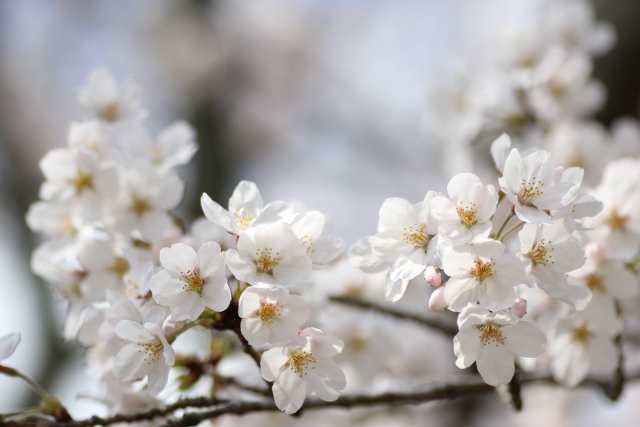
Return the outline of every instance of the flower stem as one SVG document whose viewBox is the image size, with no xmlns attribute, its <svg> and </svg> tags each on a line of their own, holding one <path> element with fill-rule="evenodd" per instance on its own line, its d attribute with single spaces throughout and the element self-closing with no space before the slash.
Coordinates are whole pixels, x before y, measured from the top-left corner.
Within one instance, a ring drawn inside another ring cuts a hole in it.
<svg viewBox="0 0 640 427">
<path fill-rule="evenodd" d="M 526 223 L 523 222 L 520 222 L 503 234 L 501 237 L 500 237 L 496 239 L 502 242 L 507 235 L 514 231 L 522 225 Z"/>
<path fill-rule="evenodd" d="M 8 367 L 0 365 L 0 373 L 3 373 L 9 376 L 16 377 L 20 378 L 26 382 L 44 399 L 48 399 L 50 396 L 48 392 L 40 385 L 34 380 L 30 378 L 24 374 L 15 369 Z"/>
<path fill-rule="evenodd" d="M 515 211 L 513 205 L 512 207 L 509 214 L 506 218 L 502 225 L 498 231 L 495 237 L 496 240 L 500 240 L 501 241 L 500 237 L 502 232 L 508 223 L 515 214 Z"/>
</svg>

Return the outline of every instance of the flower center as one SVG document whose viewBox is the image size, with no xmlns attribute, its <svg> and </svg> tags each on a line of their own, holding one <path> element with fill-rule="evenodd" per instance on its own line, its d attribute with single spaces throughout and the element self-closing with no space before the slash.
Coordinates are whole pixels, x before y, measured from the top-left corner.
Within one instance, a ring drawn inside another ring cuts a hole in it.
<svg viewBox="0 0 640 427">
<path fill-rule="evenodd" d="M 234 215 L 237 226 L 242 230 L 246 230 L 248 228 L 254 223 L 256 218 L 255 211 L 251 209 L 240 206 L 235 212 Z"/>
<path fill-rule="evenodd" d="M 606 223 L 613 229 L 619 230 L 624 229 L 628 220 L 628 216 L 619 214 L 619 212 L 615 209 L 613 209 L 610 214 L 609 218 L 607 218 Z"/>
<path fill-rule="evenodd" d="M 140 353 L 144 352 L 144 360 L 149 365 L 158 361 L 164 349 L 164 344 L 158 339 L 154 339 L 156 340 L 145 343 L 138 343 L 138 346 L 141 347 L 138 351 Z"/>
<path fill-rule="evenodd" d="M 111 122 L 115 121 L 117 119 L 118 113 L 119 108 L 117 103 L 113 102 L 115 103 L 110 103 L 104 106 L 100 112 L 100 115 L 103 120 Z"/>
<path fill-rule="evenodd" d="M 594 273 L 591 273 L 584 278 L 583 281 L 589 288 L 591 291 L 595 291 L 604 292 L 604 286 L 602 280 L 600 276 Z"/>
<path fill-rule="evenodd" d="M 256 259 L 257 271 L 260 273 L 271 273 L 272 268 L 276 266 L 280 259 L 278 256 L 280 252 L 276 252 L 274 257 L 272 253 L 273 249 L 271 248 L 264 248 L 256 251 Z"/>
<path fill-rule="evenodd" d="M 271 324 L 281 316 L 283 306 L 278 303 L 261 303 L 261 306 L 257 313 L 260 318 L 267 324 Z"/>
<path fill-rule="evenodd" d="M 593 336 L 593 332 L 589 328 L 585 321 L 581 326 L 573 329 L 573 340 L 585 344 L 587 344 Z"/>
<path fill-rule="evenodd" d="M 526 181 L 523 179 L 521 183 L 521 189 L 518 198 L 521 204 L 526 205 L 531 205 L 534 198 L 541 196 L 543 192 L 539 187 L 545 186 L 540 180 L 536 180 L 536 177 L 533 177 L 531 181 Z"/>
<path fill-rule="evenodd" d="M 471 275 L 475 276 L 478 281 L 481 282 L 486 278 L 493 274 L 492 270 L 492 266 L 495 265 L 492 258 L 490 262 L 483 262 L 479 260 L 473 262 L 475 266 L 471 269 Z"/>
<path fill-rule="evenodd" d="M 426 228 L 424 224 L 414 224 L 407 229 L 406 226 L 403 230 L 403 240 L 407 243 L 413 245 L 426 251 L 431 240 L 434 236 L 427 234 Z"/>
<path fill-rule="evenodd" d="M 555 262 L 551 260 L 554 257 L 549 252 L 546 246 L 552 244 L 551 240 L 547 242 L 543 237 L 529 254 L 530 258 L 534 264 L 540 264 L 545 266 L 549 263 L 554 264 Z M 549 251 L 552 251 L 556 248 L 551 247 Z"/>
<path fill-rule="evenodd" d="M 202 293 L 202 287 L 205 281 L 202 279 L 197 271 L 188 270 L 186 273 L 181 272 L 182 277 L 181 280 L 185 282 L 182 289 L 186 291 L 192 291 L 196 292 L 200 294 Z"/>
<path fill-rule="evenodd" d="M 142 216 L 145 212 L 151 210 L 149 203 L 147 198 L 144 198 L 134 197 L 133 202 L 131 208 L 138 216 Z"/>
<path fill-rule="evenodd" d="M 86 189 L 94 187 L 92 181 L 92 176 L 84 173 L 79 170 L 76 176 L 72 181 L 72 183 L 76 188 L 76 193 L 78 194 L 82 193 Z"/>
<path fill-rule="evenodd" d="M 485 324 L 477 326 L 481 333 L 480 338 L 484 346 L 489 345 L 495 343 L 496 347 L 500 344 L 504 344 L 506 338 L 503 334 L 500 326 L 492 323 L 485 323 Z"/>
<path fill-rule="evenodd" d="M 456 207 L 458 215 L 467 228 L 469 228 L 476 224 L 477 209 L 475 203 L 471 202 L 464 206 L 463 207 L 462 202 L 458 202 L 460 206 Z"/>
<path fill-rule="evenodd" d="M 315 364 L 316 360 L 312 355 L 312 354 L 305 351 L 300 348 L 298 348 L 289 355 L 289 368 L 293 371 L 300 377 L 307 375 L 307 371 L 310 365 Z M 315 366 L 311 366 L 312 369 L 315 369 Z"/>
<path fill-rule="evenodd" d="M 121 257 L 117 257 L 114 262 L 109 269 L 121 278 L 123 277 L 125 273 L 129 270 L 130 266 L 126 259 Z"/>
</svg>

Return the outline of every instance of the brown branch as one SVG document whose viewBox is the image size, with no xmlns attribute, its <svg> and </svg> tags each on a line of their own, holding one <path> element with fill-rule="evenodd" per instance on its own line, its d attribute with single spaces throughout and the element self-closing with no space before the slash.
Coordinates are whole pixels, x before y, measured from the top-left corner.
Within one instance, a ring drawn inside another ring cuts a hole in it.
<svg viewBox="0 0 640 427">
<path fill-rule="evenodd" d="M 446 322 L 439 319 L 431 319 L 382 306 L 372 302 L 351 298 L 336 296 L 329 296 L 330 301 L 352 306 L 358 308 L 372 310 L 398 319 L 410 321 L 442 333 L 449 337 L 452 337 L 458 333 L 458 329 L 454 326 Z"/>
<path fill-rule="evenodd" d="M 249 413 L 269 411 L 280 411 L 276 406 L 273 400 L 249 401 L 242 401 L 200 397 L 198 398 L 185 398 L 164 407 L 154 409 L 136 414 L 120 415 L 104 418 L 95 416 L 82 420 L 67 422 L 39 419 L 31 423 L 23 419 L 20 423 L 10 421 L 0 422 L 0 426 L 21 425 L 45 425 L 53 427 L 78 427 L 107 426 L 118 423 L 128 423 L 154 419 L 171 415 L 178 410 L 192 408 L 210 408 L 206 412 L 186 412 L 182 417 L 168 420 L 166 427 L 185 427 L 197 424 L 205 420 L 224 415 L 241 415 Z M 484 382 L 477 376 L 460 380 L 456 383 L 436 385 L 423 390 L 408 392 L 391 392 L 374 395 L 362 394 L 343 395 L 333 402 L 327 402 L 314 398 L 307 399 L 300 411 L 336 407 L 344 408 L 377 406 L 382 405 L 389 406 L 409 404 L 420 404 L 438 400 L 452 399 L 485 393 L 495 389 Z M 542 382 L 560 386 L 551 376 L 532 376 L 520 378 L 522 384 L 537 382 Z M 586 379 L 579 386 L 591 386 L 595 385 L 606 392 L 608 384 L 592 379 Z M 626 377 L 627 381 L 640 379 L 640 373 Z"/>
<path fill-rule="evenodd" d="M 418 404 L 438 400 L 450 399 L 493 391 L 493 387 L 483 382 L 474 382 L 464 384 L 436 386 L 426 390 L 407 393 L 386 393 L 375 395 L 366 395 L 358 394 L 341 396 L 333 402 L 326 402 L 319 399 L 307 399 L 299 411 L 324 408 L 339 407 L 343 408 L 377 406 L 382 405 L 389 406 L 403 404 Z M 205 420 L 228 414 L 241 415 L 249 413 L 269 411 L 280 411 L 272 400 L 267 401 L 245 402 L 232 401 L 210 411 L 185 413 L 181 418 L 168 421 L 165 427 L 183 427 L 194 426 Z"/>
</svg>

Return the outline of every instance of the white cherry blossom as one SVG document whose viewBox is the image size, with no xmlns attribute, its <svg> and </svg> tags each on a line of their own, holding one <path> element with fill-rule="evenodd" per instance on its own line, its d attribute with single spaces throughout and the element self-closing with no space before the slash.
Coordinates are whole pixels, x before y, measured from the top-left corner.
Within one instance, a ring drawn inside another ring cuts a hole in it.
<svg viewBox="0 0 640 427">
<path fill-rule="evenodd" d="M 135 126 L 128 129 L 124 136 L 124 150 L 129 162 L 134 163 L 144 161 L 152 165 L 162 172 L 169 172 L 177 166 L 188 163 L 199 147 L 195 141 L 195 130 L 183 120 L 170 125 L 159 133 L 154 140 L 147 130 L 141 126 Z"/>
<path fill-rule="evenodd" d="M 326 223 L 325 215 L 318 211 L 309 211 L 299 215 L 291 225 L 291 229 L 302 241 L 306 248 L 307 254 L 312 261 L 314 268 L 320 268 L 328 265 L 338 257 L 344 250 L 344 243 L 336 237 L 324 234 Z"/>
<path fill-rule="evenodd" d="M 614 323 L 591 321 L 581 312 L 576 312 L 557 323 L 549 348 L 549 353 L 552 359 L 551 366 L 555 379 L 566 384 L 571 387 L 578 385 L 591 371 L 603 375 L 611 375 L 617 366 L 619 352 L 613 340 L 620 330 L 620 323 Z"/>
<path fill-rule="evenodd" d="M 176 174 L 163 175 L 150 168 L 140 167 L 136 169 L 130 169 L 123 177 L 123 187 L 117 202 L 113 209 L 115 229 L 123 233 L 129 233 L 136 230 L 140 232 L 143 239 L 153 241 L 159 240 L 172 226 L 172 220 L 168 214 L 170 210 L 178 206 L 183 197 L 185 184 Z"/>
<path fill-rule="evenodd" d="M 454 338 L 454 351 L 457 358 L 456 365 L 462 369 L 469 367 L 475 362 L 479 372 L 485 382 L 490 385 L 506 384 L 510 382 L 514 373 L 514 354 L 519 356 L 532 358 L 540 355 L 545 351 L 543 346 L 546 342 L 546 338 L 543 332 L 531 323 L 524 321 L 513 315 L 503 311 L 492 312 L 473 304 L 469 304 L 461 312 L 458 318 L 458 326 L 460 331 Z"/>
<path fill-rule="evenodd" d="M 575 199 L 579 186 L 572 182 L 555 183 L 554 175 L 555 169 L 555 163 L 551 154 L 543 150 L 536 151 L 522 158 L 518 149 L 513 149 L 507 158 L 504 168 L 504 176 L 499 179 L 501 188 L 515 208 L 515 212 L 519 219 L 526 222 L 538 224 L 542 223 L 551 224 L 551 217 L 544 211 L 562 209 Z"/>
<path fill-rule="evenodd" d="M 331 359 L 342 351 L 344 343 L 333 335 L 326 334 L 316 328 L 305 328 L 296 342 L 284 347 L 275 347 L 263 353 L 261 361 L 261 372 L 264 379 L 268 381 L 273 381 L 273 393 L 275 402 L 278 408 L 288 414 L 292 414 L 298 411 L 304 402 L 307 393 L 326 401 L 335 401 L 339 396 L 340 392 L 346 385 L 345 375 L 335 362 Z"/>
<path fill-rule="evenodd" d="M 114 362 L 113 373 L 120 381 L 133 381 L 148 377 L 148 391 L 150 395 L 156 396 L 166 387 L 170 368 L 175 362 L 175 352 L 165 337 L 161 327 L 157 324 L 151 322 L 143 324 L 130 320 L 123 320 L 113 329 L 117 336 L 128 342 L 118 353 Z"/>
<path fill-rule="evenodd" d="M 142 103 L 144 95 L 144 89 L 141 83 L 134 79 L 129 79 L 119 88 L 112 74 L 108 71 L 104 69 L 96 69 L 89 77 L 85 85 L 80 91 L 78 97 L 79 103 L 88 110 L 97 118 L 105 122 L 111 123 L 123 121 L 137 121 L 141 120 L 145 117 L 146 113 L 142 108 Z"/>
<path fill-rule="evenodd" d="M 296 339 L 300 326 L 309 318 L 309 309 L 303 299 L 296 295 L 291 295 L 286 288 L 279 288 L 271 289 L 268 285 L 264 286 L 251 286 L 243 292 L 239 300 L 238 313 L 241 318 L 241 332 L 251 345 L 258 346 L 268 343 L 274 345 L 283 345 Z"/>
<path fill-rule="evenodd" d="M 224 311 L 228 306 L 231 299 L 230 289 L 226 281 L 225 254 L 216 242 L 209 242 L 202 245 L 197 251 L 182 242 L 160 250 L 160 261 L 164 269 L 156 273 L 151 279 L 150 285 L 154 300 L 159 304 L 170 307 L 172 318 L 176 320 L 195 320 L 208 307 L 215 311 Z"/>
<path fill-rule="evenodd" d="M 100 204 L 104 198 L 113 198 L 118 192 L 118 179 L 115 169 L 102 165 L 98 157 L 89 152 L 64 148 L 56 148 L 48 152 L 40 161 L 40 168 L 46 179 L 40 190 L 40 196 L 46 200 L 56 199 L 65 200 L 73 199 L 81 201 L 88 208 L 93 204 Z"/>
<path fill-rule="evenodd" d="M 275 202 L 265 206 L 261 195 L 255 183 L 248 181 L 241 181 L 235 189 L 232 196 L 229 201 L 229 210 L 227 210 L 214 201 L 204 192 L 201 198 L 201 202 L 202 208 L 207 219 L 225 229 L 230 233 L 240 235 L 252 227 L 269 224 L 291 217 L 293 213 L 290 207 L 286 204 L 282 202 Z"/>
<path fill-rule="evenodd" d="M 522 283 L 525 276 L 524 266 L 516 256 L 505 252 L 505 248 L 502 243 L 492 240 L 488 240 L 483 242 L 453 246 L 450 250 L 445 253 L 443 260 L 443 268 L 446 274 L 451 277 L 445 286 L 445 299 L 452 311 L 460 311 L 470 303 L 475 303 L 479 300 L 480 305 L 490 310 L 505 309 L 510 307 L 516 298 L 514 287 Z"/>
<path fill-rule="evenodd" d="M 569 233 L 562 222 L 557 221 L 550 225 L 525 224 L 524 228 L 519 233 L 521 252 L 517 255 L 525 265 L 526 276 L 524 282 L 529 286 L 537 285 L 554 298 L 570 298 L 574 294 L 568 284 L 566 274 L 581 267 L 586 260 L 581 243 Z"/>
<path fill-rule="evenodd" d="M 397 198 L 386 199 L 379 212 L 379 232 L 370 239 L 373 254 L 382 260 L 391 264 L 385 295 L 388 301 L 397 301 L 402 297 L 410 280 L 423 273 L 428 265 L 440 266 L 443 250 L 451 244 L 438 235 L 438 224 L 431 212 L 430 201 L 440 193 L 429 191 L 422 202 L 413 205 L 405 199 Z"/>
<path fill-rule="evenodd" d="M 431 213 L 438 223 L 438 234 L 443 236 L 457 243 L 464 243 L 477 237 L 484 238 L 488 237 L 492 225 L 491 219 L 496 210 L 498 195 L 493 185 L 484 186 L 476 175 L 468 173 L 461 173 L 453 177 L 449 182 L 447 188 L 449 198 L 442 196 L 435 197 L 430 201 Z"/>
<path fill-rule="evenodd" d="M 288 225 L 283 223 L 279 223 L 268 227 L 254 227 L 241 234 L 237 243 L 237 250 L 230 249 L 226 253 L 228 267 L 237 279 L 255 285 L 261 282 L 266 284 L 284 286 L 293 285 L 306 278 L 311 273 L 312 261 L 307 255 L 306 248 L 300 239 L 293 233 Z"/>
</svg>

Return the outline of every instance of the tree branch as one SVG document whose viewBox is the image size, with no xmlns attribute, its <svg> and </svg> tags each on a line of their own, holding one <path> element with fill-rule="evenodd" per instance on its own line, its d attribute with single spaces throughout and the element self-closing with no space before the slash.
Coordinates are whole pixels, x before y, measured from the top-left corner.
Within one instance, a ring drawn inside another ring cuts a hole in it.
<svg viewBox="0 0 640 427">
<path fill-rule="evenodd" d="M 330 301 L 352 306 L 358 308 L 371 310 L 394 317 L 398 319 L 410 321 L 442 333 L 449 337 L 452 337 L 458 333 L 458 329 L 450 324 L 439 319 L 427 319 L 427 318 L 386 307 L 381 306 L 375 303 L 362 300 L 337 296 L 329 296 Z"/>
</svg>

